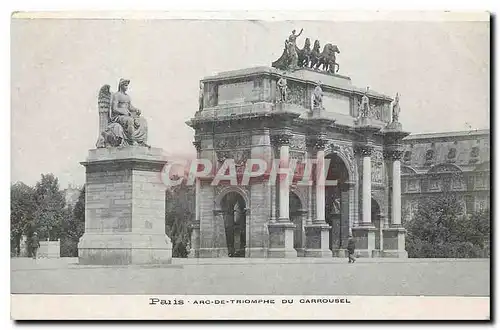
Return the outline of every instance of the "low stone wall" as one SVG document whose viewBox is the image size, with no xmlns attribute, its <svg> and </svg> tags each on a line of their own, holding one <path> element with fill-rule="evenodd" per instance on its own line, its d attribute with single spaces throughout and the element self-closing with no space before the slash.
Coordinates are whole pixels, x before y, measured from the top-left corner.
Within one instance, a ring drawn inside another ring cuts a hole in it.
<svg viewBox="0 0 500 330">
<path fill-rule="evenodd" d="M 41 241 L 40 243 L 40 247 L 38 250 L 37 257 L 42 258 L 60 258 L 60 240 L 56 240 L 58 241 Z"/>
</svg>

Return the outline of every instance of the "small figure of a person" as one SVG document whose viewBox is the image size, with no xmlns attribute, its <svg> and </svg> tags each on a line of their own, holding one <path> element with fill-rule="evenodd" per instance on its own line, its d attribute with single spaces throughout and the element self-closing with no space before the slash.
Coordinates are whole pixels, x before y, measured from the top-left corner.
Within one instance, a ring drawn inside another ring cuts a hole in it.
<svg viewBox="0 0 500 330">
<path fill-rule="evenodd" d="M 355 250 L 355 243 L 353 238 L 352 235 L 349 235 L 347 248 L 348 256 L 348 262 L 350 263 L 354 263 L 356 260 L 354 256 Z"/>
<path fill-rule="evenodd" d="M 37 232 L 34 232 L 30 242 L 30 246 L 31 256 L 34 260 L 35 259 L 37 258 L 37 252 L 40 246 L 39 238 L 38 237 Z"/>
</svg>

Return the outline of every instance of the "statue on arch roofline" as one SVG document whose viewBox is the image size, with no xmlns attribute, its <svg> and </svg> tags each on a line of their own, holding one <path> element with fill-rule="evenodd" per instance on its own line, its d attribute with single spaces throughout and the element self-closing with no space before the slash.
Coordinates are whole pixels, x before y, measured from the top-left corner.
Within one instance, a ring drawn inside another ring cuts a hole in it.
<svg viewBox="0 0 500 330">
<path fill-rule="evenodd" d="M 399 93 L 396 93 L 396 95 L 394 100 L 392 103 L 392 121 L 394 122 L 398 122 L 399 118 L 400 110 L 401 112 L 399 101 Z"/>
<path fill-rule="evenodd" d="M 147 144 L 148 127 L 145 118 L 141 116 L 141 111 L 132 105 L 130 96 L 126 93 L 131 80 L 121 78 L 119 82 L 117 92 L 111 94 L 109 85 L 104 85 L 100 90 L 98 100 L 100 120 L 100 135 L 96 145 L 97 148 L 113 147 L 121 147 L 137 145 L 150 147 Z"/>
<path fill-rule="evenodd" d="M 361 117 L 369 117 L 370 113 L 370 102 L 368 97 L 369 87 L 366 87 L 366 90 L 361 99 L 361 102 L 359 108 L 359 113 Z"/>
<path fill-rule="evenodd" d="M 321 81 L 316 82 L 316 87 L 315 87 L 311 96 L 311 110 L 317 109 L 321 110 L 324 109 L 323 106 L 323 95 L 324 95 L 323 91 L 321 87 Z"/>
</svg>

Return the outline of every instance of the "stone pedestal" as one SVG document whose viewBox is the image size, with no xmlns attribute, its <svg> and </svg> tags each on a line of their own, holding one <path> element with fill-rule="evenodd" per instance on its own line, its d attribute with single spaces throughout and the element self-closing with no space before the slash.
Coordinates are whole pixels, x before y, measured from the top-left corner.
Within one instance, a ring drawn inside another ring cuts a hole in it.
<svg viewBox="0 0 500 330">
<path fill-rule="evenodd" d="M 295 225 L 289 222 L 287 223 L 282 223 L 279 222 L 275 223 L 268 223 L 269 237 L 269 242 L 268 257 L 273 258 L 292 258 L 297 257 L 297 252 L 294 248 L 293 244 L 293 240 Z"/>
<path fill-rule="evenodd" d="M 314 224 L 305 226 L 306 243 L 305 254 L 306 257 L 332 257 L 332 252 L 329 248 L 329 232 L 331 227 L 325 223 L 326 224 Z"/>
<path fill-rule="evenodd" d="M 407 258 L 408 254 L 405 248 L 405 241 L 406 229 L 398 226 L 393 228 L 385 228 L 383 231 L 383 243 L 384 247 L 383 252 L 383 257 Z"/>
<path fill-rule="evenodd" d="M 120 148 L 102 148 L 90 150 L 87 161 L 82 163 L 86 168 L 86 177 L 85 232 L 78 245 L 79 264 L 152 264 L 171 263 L 172 255 L 172 243 L 165 233 L 165 186 L 162 181 L 160 173 L 166 162 L 163 158 L 161 149 L 136 146 Z"/>
<path fill-rule="evenodd" d="M 364 225 L 366 226 L 361 226 L 352 228 L 352 234 L 355 241 L 355 247 L 356 253 L 361 257 L 373 257 L 372 253 L 375 249 L 375 233 L 378 229 L 373 226 L 368 226 Z"/>
</svg>

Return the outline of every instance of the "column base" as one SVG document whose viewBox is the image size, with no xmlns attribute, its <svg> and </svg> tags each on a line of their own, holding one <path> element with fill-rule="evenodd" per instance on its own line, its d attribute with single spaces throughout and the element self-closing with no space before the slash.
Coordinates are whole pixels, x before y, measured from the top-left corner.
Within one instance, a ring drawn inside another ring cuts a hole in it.
<svg viewBox="0 0 500 330">
<path fill-rule="evenodd" d="M 405 243 L 406 229 L 397 224 L 396 226 L 388 228 L 383 228 L 383 241 L 384 249 L 383 253 L 384 257 L 401 258 L 408 258 L 408 254 L 405 248 Z"/>
<path fill-rule="evenodd" d="M 371 224 L 363 225 L 360 224 L 360 226 L 352 228 L 352 235 L 355 241 L 355 253 L 358 257 L 362 257 L 369 258 L 373 257 L 373 252 L 375 249 L 375 233 L 378 229 Z"/>
<path fill-rule="evenodd" d="M 78 256 L 79 264 L 86 265 L 118 265 L 141 264 L 170 264 L 172 261 L 172 244 L 169 238 L 164 234 L 148 234 L 126 233 L 85 233 L 80 239 L 78 246 Z"/>
<path fill-rule="evenodd" d="M 228 249 L 226 248 L 200 248 L 198 252 L 198 258 L 224 258 L 229 257 L 228 254 Z"/>
<path fill-rule="evenodd" d="M 246 248 L 245 251 L 245 258 L 266 258 L 268 253 L 267 249 L 263 248 Z"/>
<path fill-rule="evenodd" d="M 332 257 L 332 252 L 329 248 L 329 232 L 331 227 L 325 223 L 321 223 L 319 224 L 305 225 L 306 244 L 305 253 L 305 257 L 310 257 L 321 258 Z"/>
<path fill-rule="evenodd" d="M 200 251 L 199 249 L 195 249 L 191 248 L 189 251 L 188 256 L 188 258 L 200 258 Z"/>
<path fill-rule="evenodd" d="M 347 250 L 345 249 L 334 249 L 332 252 L 332 256 L 336 258 L 347 258 L 348 254 Z"/>
<path fill-rule="evenodd" d="M 269 245 L 267 257 L 271 258 L 293 258 L 297 257 L 297 251 L 293 248 L 293 244 L 295 224 L 288 222 L 281 222 L 273 223 L 268 224 L 269 236 Z"/>
<path fill-rule="evenodd" d="M 408 258 L 408 254 L 407 251 L 403 251 L 397 250 L 393 251 L 389 250 L 385 250 L 382 254 L 382 257 L 389 258 Z"/>
</svg>

